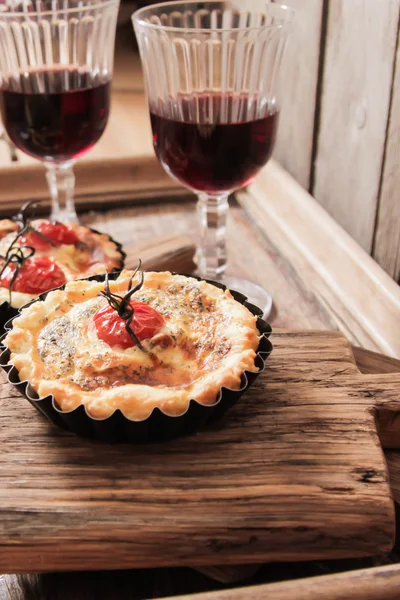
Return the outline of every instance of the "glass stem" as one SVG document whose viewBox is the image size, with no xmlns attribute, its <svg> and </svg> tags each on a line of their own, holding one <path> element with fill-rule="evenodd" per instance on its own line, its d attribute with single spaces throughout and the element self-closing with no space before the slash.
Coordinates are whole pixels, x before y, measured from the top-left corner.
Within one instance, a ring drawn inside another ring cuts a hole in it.
<svg viewBox="0 0 400 600">
<path fill-rule="evenodd" d="M 61 164 L 45 163 L 47 170 L 46 176 L 49 187 L 51 199 L 51 220 L 67 223 L 70 222 L 78 223 L 78 218 L 75 209 L 74 200 L 75 178 L 73 171 L 73 162 L 71 161 Z"/>
<path fill-rule="evenodd" d="M 206 278 L 216 280 L 221 279 L 226 269 L 227 263 L 226 234 L 227 218 L 229 206 L 228 201 L 228 194 L 217 196 L 210 196 L 206 194 L 200 194 L 198 198 L 197 209 L 198 217 L 200 225 L 200 241 L 196 256 L 196 260 L 200 275 Z"/>
</svg>

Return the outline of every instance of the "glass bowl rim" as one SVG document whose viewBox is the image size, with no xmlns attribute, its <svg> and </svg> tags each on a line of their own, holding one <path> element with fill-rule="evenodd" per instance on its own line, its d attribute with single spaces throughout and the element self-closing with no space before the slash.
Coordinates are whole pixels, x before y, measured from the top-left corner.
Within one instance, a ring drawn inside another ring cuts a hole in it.
<svg viewBox="0 0 400 600">
<path fill-rule="evenodd" d="M 119 6 L 121 0 L 100 0 L 93 4 L 87 4 L 71 8 L 59 8 L 56 10 L 32 11 L 21 11 L 13 12 L 0 11 L 0 22 L 7 19 L 19 19 L 24 18 L 28 23 L 31 18 L 44 18 L 57 15 L 62 19 L 64 15 L 71 15 L 79 13 L 85 13 L 115 6 Z"/>
<path fill-rule="evenodd" d="M 275 3 L 266 5 L 279 10 L 283 14 L 287 15 L 287 19 L 285 23 L 250 27 L 226 28 L 198 28 L 184 27 L 166 26 L 148 22 L 142 19 L 142 14 L 151 9 L 192 4 L 199 3 L 199 0 L 174 0 L 166 2 L 161 2 L 143 7 L 134 12 L 131 17 L 134 26 L 137 25 L 144 28 L 159 31 L 184 34 L 199 33 L 222 33 L 260 31 L 274 30 L 278 31 L 290 25 L 296 13 L 293 8 L 283 3 Z M 221 4 L 222 0 L 206 0 L 208 4 Z M 265 9 L 258 11 L 261 14 L 266 11 Z"/>
</svg>

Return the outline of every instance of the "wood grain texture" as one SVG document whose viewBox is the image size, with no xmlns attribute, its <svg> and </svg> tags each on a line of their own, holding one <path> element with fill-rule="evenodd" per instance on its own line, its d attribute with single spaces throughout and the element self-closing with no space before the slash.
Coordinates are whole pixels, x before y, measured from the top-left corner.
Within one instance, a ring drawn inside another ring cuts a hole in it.
<svg viewBox="0 0 400 600">
<path fill-rule="evenodd" d="M 338 333 L 291 332 L 273 335 L 275 347 L 267 370 L 223 422 L 196 435 L 167 444 L 142 447 L 109 446 L 83 441 L 53 427 L 39 415 L 6 382 L 0 386 L 1 418 L 0 565 L 1 572 L 127 568 L 157 566 L 231 564 L 267 561 L 368 556 L 391 550 L 394 533 L 394 515 L 383 454 L 376 434 L 373 408 L 386 406 L 397 411 L 400 407 L 400 375 L 360 375 L 346 339 Z"/>
<path fill-rule="evenodd" d="M 385 454 L 390 476 L 390 483 L 394 498 L 400 505 L 400 452 L 395 450 L 386 450 Z"/>
<path fill-rule="evenodd" d="M 317 199 L 358 242 L 371 253 L 386 135 L 399 16 L 399 0 L 334 0 L 329 3 L 328 20 L 319 130 L 313 194 Z"/>
<path fill-rule="evenodd" d="M 358 369 L 365 374 L 392 373 L 400 373 L 400 360 L 391 358 L 380 354 L 359 348 L 353 347 L 352 351 L 356 361 Z M 377 413 L 377 428 L 381 443 L 386 448 L 400 448 L 400 421 L 396 418 L 397 412 L 382 410 Z M 400 451 L 386 450 L 385 455 L 388 464 L 390 484 L 394 499 L 400 506 Z M 397 535 L 397 544 L 399 543 L 398 534 Z"/>
<path fill-rule="evenodd" d="M 288 4 L 296 10 L 296 15 L 290 31 L 286 53 L 282 67 L 281 74 L 280 104 L 281 108 L 277 138 L 274 151 L 274 156 L 296 179 L 305 189 L 309 189 L 312 161 L 313 143 L 319 69 L 322 19 L 325 0 L 289 0 Z"/>
<path fill-rule="evenodd" d="M 378 209 L 377 221 L 375 233 L 373 255 L 377 262 L 400 284 L 400 211 L 399 192 L 400 168 L 400 40 L 398 36 L 398 41 L 395 70 L 392 92 L 391 105 L 382 178 L 382 183 Z"/>
<path fill-rule="evenodd" d="M 188 273 L 192 273 L 196 267 L 194 260 L 195 246 L 190 238 L 186 236 L 162 236 L 164 237 L 153 238 L 146 242 L 137 242 L 124 247 L 126 254 L 125 268 L 130 269 L 135 269 L 140 258 L 144 270 L 168 270 L 173 272 Z"/>
<path fill-rule="evenodd" d="M 272 161 L 262 172 L 255 183 L 248 190 L 237 194 L 240 203 L 280 257 L 275 261 L 288 266 L 289 287 L 304 290 L 300 295 L 308 297 L 308 304 L 313 306 L 313 312 L 330 324 L 330 328 L 340 329 L 353 344 L 394 357 L 400 357 L 400 288 L 354 240 L 286 173 Z M 278 302 L 282 302 L 281 294 Z"/>
<path fill-rule="evenodd" d="M 384 373 L 400 373 L 400 360 L 396 359 L 374 352 L 353 346 L 352 351 L 359 369 L 363 374 Z"/>
<path fill-rule="evenodd" d="M 250 599 L 255 600 L 312 600 L 398 600 L 400 584 L 400 566 L 391 565 L 369 570 L 359 570 L 348 573 L 339 574 L 267 585 L 191 595 L 179 596 L 179 600 L 246 600 Z M 170 600 L 178 600 L 177 596 Z"/>
</svg>

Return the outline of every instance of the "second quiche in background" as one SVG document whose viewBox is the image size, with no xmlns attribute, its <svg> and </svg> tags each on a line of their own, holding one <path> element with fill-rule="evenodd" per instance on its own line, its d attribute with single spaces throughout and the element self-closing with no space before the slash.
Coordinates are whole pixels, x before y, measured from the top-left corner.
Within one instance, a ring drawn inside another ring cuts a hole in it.
<svg viewBox="0 0 400 600">
<path fill-rule="evenodd" d="M 0 219 L 0 305 L 1 311 L 0 320 L 2 325 L 16 313 L 16 309 L 20 308 L 42 293 L 71 281 L 121 269 L 124 265 L 125 255 L 120 245 L 107 235 L 77 224 L 65 224 L 44 219 L 31 220 L 28 216 L 33 203 L 27 203 L 13 219 Z"/>
</svg>

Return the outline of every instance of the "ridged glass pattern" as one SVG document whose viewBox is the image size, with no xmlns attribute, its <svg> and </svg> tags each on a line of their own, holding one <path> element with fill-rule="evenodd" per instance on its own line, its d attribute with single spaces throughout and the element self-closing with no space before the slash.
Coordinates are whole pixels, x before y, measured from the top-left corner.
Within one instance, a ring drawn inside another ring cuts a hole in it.
<svg viewBox="0 0 400 600">
<path fill-rule="evenodd" d="M 53 76 L 55 68 L 70 70 L 74 78 L 85 78 L 89 72 L 92 86 L 111 79 L 112 74 L 115 32 L 118 2 L 113 0 L 104 2 L 90 2 L 59 0 L 48 2 L 38 1 L 33 4 L 24 2 L 21 6 L 14 3 L 0 5 L 0 85 L 10 90 L 28 93 L 51 93 L 56 91 L 56 80 Z M 66 73 L 62 91 L 85 87 L 85 79 L 69 81 Z M 32 76 L 26 77 L 27 71 Z"/>
<path fill-rule="evenodd" d="M 139 11 L 134 22 L 140 49 L 151 111 L 162 116 L 174 119 L 205 124 L 212 123 L 234 123 L 262 118 L 276 109 L 279 86 L 280 65 L 286 39 L 286 27 L 291 20 L 293 11 L 287 7 L 273 3 L 251 2 L 242 1 L 243 9 L 238 9 L 239 2 L 198 2 L 201 7 L 197 9 L 186 3 L 155 6 Z M 221 101 L 213 101 L 216 94 L 221 95 Z M 204 94 L 209 94 L 209 103 L 204 102 Z M 201 95 L 201 101 L 196 100 Z"/>
</svg>

